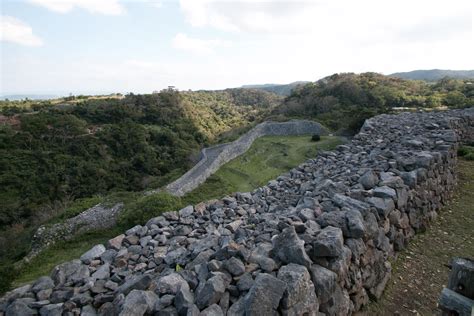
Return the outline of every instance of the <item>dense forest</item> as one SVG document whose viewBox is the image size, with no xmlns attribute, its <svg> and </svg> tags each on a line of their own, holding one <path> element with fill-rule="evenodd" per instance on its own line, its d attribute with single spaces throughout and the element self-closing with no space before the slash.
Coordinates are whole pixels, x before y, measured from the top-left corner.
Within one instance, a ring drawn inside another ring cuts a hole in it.
<svg viewBox="0 0 474 316">
<path fill-rule="evenodd" d="M 28 109 L 5 107 L 0 128 L 0 197 L 2 201 L 0 208 L 0 227 L 29 219 L 48 216 L 47 211 L 54 212 L 54 202 L 60 200 L 69 201 L 77 198 L 103 194 L 113 190 L 120 191 L 138 191 L 151 187 L 155 188 L 183 172 L 193 163 L 189 158 L 203 146 L 210 143 L 218 134 L 261 118 L 264 112 L 274 107 L 279 99 L 272 94 L 254 90 L 238 89 L 214 92 L 179 92 L 170 90 L 148 95 L 128 95 L 122 98 L 69 98 L 76 102 L 51 105 L 48 101 L 33 105 Z"/>
<path fill-rule="evenodd" d="M 401 108 L 439 108 L 444 106 L 451 107 L 467 107 L 474 106 L 474 86 L 470 80 L 464 80 L 445 78 L 435 83 L 428 83 L 424 81 L 415 81 L 389 77 L 375 73 L 366 73 L 360 74 L 344 73 L 330 76 L 318 81 L 299 86 L 293 90 L 292 94 L 278 107 L 273 110 L 273 115 L 288 117 L 308 117 L 316 119 L 324 124 L 332 130 L 350 134 L 356 133 L 366 118 L 382 113 L 386 113 Z"/>
</svg>

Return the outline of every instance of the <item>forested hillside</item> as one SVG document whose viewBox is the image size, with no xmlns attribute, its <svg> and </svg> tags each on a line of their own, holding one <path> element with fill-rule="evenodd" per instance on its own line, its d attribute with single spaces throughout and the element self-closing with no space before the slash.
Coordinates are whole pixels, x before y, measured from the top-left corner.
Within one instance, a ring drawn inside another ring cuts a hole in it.
<svg viewBox="0 0 474 316">
<path fill-rule="evenodd" d="M 295 89 L 298 85 L 303 85 L 309 82 L 305 81 L 297 81 L 292 83 L 286 84 L 272 84 L 250 85 L 246 85 L 242 86 L 242 88 L 251 89 L 256 89 L 274 93 L 282 96 L 286 96 L 290 95 L 294 88 Z"/>
<path fill-rule="evenodd" d="M 204 145 L 210 143 L 218 134 L 249 123 L 262 117 L 264 112 L 274 107 L 279 99 L 276 95 L 254 90 L 236 89 L 216 92 L 178 92 L 170 90 L 148 95 L 128 95 L 123 98 L 70 98 L 69 102 L 53 105 L 49 102 L 34 103 L 30 104 L 35 111 L 9 107 L 5 108 L 0 127 L 0 197 L 2 201 L 0 208 L 0 227 L 21 222 L 28 218 L 48 217 L 47 212 L 53 212 L 55 201 L 68 201 L 81 197 L 86 197 L 113 191 L 136 191 L 161 185 L 183 172 L 192 164 L 190 157 Z M 22 111 L 26 113 L 13 114 Z"/>
<path fill-rule="evenodd" d="M 277 107 L 273 112 L 274 115 L 281 115 L 285 117 L 297 117 L 314 118 L 321 122 L 331 129 L 354 133 L 359 129 L 365 119 L 374 115 L 391 111 L 396 107 L 411 108 L 438 108 L 443 106 L 452 107 L 465 107 L 474 106 L 474 86 L 471 81 L 445 78 L 432 84 L 421 81 L 413 81 L 390 77 L 375 73 L 365 73 L 361 74 L 346 73 L 329 76 L 316 82 L 310 83 L 297 87 L 281 106 Z"/>
<path fill-rule="evenodd" d="M 453 79 L 474 79 L 474 70 L 451 70 L 434 69 L 430 70 L 417 70 L 406 72 L 400 72 L 392 74 L 389 76 L 403 79 L 416 80 L 422 80 L 434 82 L 442 79 L 446 77 Z"/>
<path fill-rule="evenodd" d="M 202 133 L 212 142 L 216 136 L 235 128 L 259 120 L 282 101 L 282 97 L 275 94 L 254 89 L 227 89 L 220 91 L 200 91 L 184 92 L 180 93 L 183 99 L 182 103 L 187 117 L 191 118 L 198 129 Z"/>
</svg>

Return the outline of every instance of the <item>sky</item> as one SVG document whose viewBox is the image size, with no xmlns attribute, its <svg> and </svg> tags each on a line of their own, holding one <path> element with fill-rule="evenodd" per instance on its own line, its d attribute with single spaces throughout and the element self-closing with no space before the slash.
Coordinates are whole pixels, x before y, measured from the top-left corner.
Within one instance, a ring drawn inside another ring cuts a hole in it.
<svg viewBox="0 0 474 316">
<path fill-rule="evenodd" d="M 334 73 L 372 71 L 387 74 L 418 69 L 474 69 L 474 1 L 468 0 L 302 0 L 167 0 L 1 0 L 0 27 L 1 62 L 0 95 L 15 94 L 54 94 L 149 93 L 172 85 L 181 90 L 194 89 L 220 89 L 248 84 L 285 83 L 302 80 L 313 81 Z"/>
</svg>

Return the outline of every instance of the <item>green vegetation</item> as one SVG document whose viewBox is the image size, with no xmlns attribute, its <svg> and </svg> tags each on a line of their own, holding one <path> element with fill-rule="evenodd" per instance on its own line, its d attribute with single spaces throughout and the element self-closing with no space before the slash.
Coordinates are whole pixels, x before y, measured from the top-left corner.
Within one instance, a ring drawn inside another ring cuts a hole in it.
<svg viewBox="0 0 474 316">
<path fill-rule="evenodd" d="M 458 156 L 460 156 L 467 160 L 474 160 L 474 146 L 463 146 L 459 148 L 458 152 Z"/>
<path fill-rule="evenodd" d="M 48 275 L 54 267 L 60 263 L 80 257 L 85 252 L 90 249 L 93 245 L 106 242 L 110 238 L 123 232 L 122 227 L 118 227 L 113 229 L 86 233 L 75 237 L 71 240 L 58 242 L 42 252 L 36 257 L 17 271 L 12 284 L 14 286 L 18 286 L 31 281 L 41 276 Z"/>
<path fill-rule="evenodd" d="M 263 90 L 274 93 L 280 95 L 285 96 L 289 96 L 293 90 L 294 89 L 299 85 L 301 85 L 307 83 L 307 81 L 297 81 L 292 83 L 286 84 L 270 84 L 250 85 L 246 85 L 242 86 L 242 88 Z"/>
<path fill-rule="evenodd" d="M 173 196 L 165 192 L 161 192 L 154 194 L 140 197 L 135 201 L 127 204 L 123 211 L 120 214 L 118 222 L 121 227 L 131 227 L 138 224 L 142 225 L 145 223 L 151 218 L 158 216 L 167 211 L 175 211 L 181 209 L 183 206 L 181 199 L 178 197 Z"/>
<path fill-rule="evenodd" d="M 310 135 L 305 136 L 267 136 L 257 139 L 246 153 L 236 158 L 223 166 L 203 184 L 188 194 L 183 198 L 187 204 L 200 202 L 204 199 L 208 199 L 220 197 L 233 192 L 247 192 L 265 184 L 270 180 L 298 165 L 308 159 L 316 156 L 319 150 L 330 150 L 343 142 L 337 137 L 322 136 L 320 141 L 316 143 L 312 141 Z"/>
<path fill-rule="evenodd" d="M 0 272 L 1 284 L 13 264 L 28 253 L 32 235 L 39 225 L 67 219 L 100 202 L 132 200 L 138 205 L 149 201 L 138 200 L 135 194 L 126 192 L 139 192 L 149 188 L 157 188 L 177 178 L 193 165 L 193 156 L 203 147 L 215 141 L 219 133 L 250 124 L 254 120 L 262 119 L 265 113 L 274 108 L 279 97 L 263 91 L 240 89 L 211 92 L 179 92 L 170 89 L 149 95 L 116 95 L 100 97 L 73 97 L 44 101 L 0 101 L 0 188 Z M 122 223 L 131 223 L 143 220 L 138 213 L 122 218 Z"/>
<path fill-rule="evenodd" d="M 180 93 L 183 97 L 183 106 L 188 116 L 192 119 L 198 130 L 210 140 L 214 141 L 217 136 L 236 128 L 249 126 L 249 123 L 256 122 L 262 119 L 263 115 L 280 103 L 282 98 L 272 93 L 251 89 L 228 89 L 220 91 L 206 91 L 186 92 Z"/>
<path fill-rule="evenodd" d="M 336 74 L 312 83 L 297 87 L 281 106 L 276 108 L 272 113 L 277 116 L 290 117 L 314 118 L 331 129 L 343 133 L 354 134 L 359 130 L 365 119 L 378 114 L 390 112 L 394 108 L 398 107 L 425 108 L 435 108 L 443 106 L 454 107 L 467 107 L 474 106 L 474 85 L 468 80 L 460 80 L 445 78 L 434 84 L 430 84 L 423 81 L 412 81 L 389 77 L 374 73 L 364 73 L 359 75 L 350 73 Z"/>
<path fill-rule="evenodd" d="M 440 80 L 446 77 L 456 79 L 474 79 L 474 70 L 449 70 L 434 69 L 430 70 L 418 70 L 407 72 L 394 73 L 389 76 L 403 79 L 432 81 L 432 82 Z"/>
</svg>

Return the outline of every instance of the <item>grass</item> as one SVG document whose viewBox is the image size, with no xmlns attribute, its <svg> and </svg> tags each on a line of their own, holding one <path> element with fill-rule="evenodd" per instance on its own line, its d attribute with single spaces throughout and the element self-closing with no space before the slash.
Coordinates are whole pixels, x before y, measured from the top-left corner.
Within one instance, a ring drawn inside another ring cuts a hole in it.
<svg viewBox="0 0 474 316">
<path fill-rule="evenodd" d="M 440 212 L 438 217 L 432 224 L 425 233 L 416 235 L 405 250 L 401 252 L 396 260 L 392 264 L 393 268 L 392 277 L 388 284 L 383 296 L 380 301 L 371 303 L 366 311 L 366 315 L 433 315 L 440 314 L 436 304 L 443 287 L 447 285 L 449 270 L 444 264 L 448 264 L 453 257 L 474 257 L 474 241 L 473 237 L 474 217 L 474 161 L 459 159 L 459 174 L 460 182 L 454 197 L 446 207 Z"/>
<path fill-rule="evenodd" d="M 267 136 L 259 138 L 255 141 L 247 152 L 231 161 L 223 166 L 203 184 L 185 196 L 184 201 L 190 204 L 196 203 L 208 199 L 217 198 L 235 192 L 247 192 L 265 184 L 270 180 L 275 178 L 281 174 L 286 172 L 308 159 L 316 156 L 318 151 L 323 150 L 331 150 L 343 142 L 338 137 L 324 136 L 317 142 L 313 142 L 310 135 L 304 136 Z"/>
<path fill-rule="evenodd" d="M 458 155 L 462 157 L 467 160 L 474 160 L 474 144 L 471 145 L 473 146 L 467 146 L 469 145 L 463 146 L 461 146 L 458 151 Z"/>
<path fill-rule="evenodd" d="M 89 232 L 78 236 L 68 241 L 60 241 L 45 250 L 18 271 L 13 283 L 13 287 L 17 287 L 36 279 L 41 276 L 48 275 L 55 266 L 62 262 L 65 262 L 79 257 L 94 245 L 106 242 L 111 237 L 122 233 L 122 229 L 112 229 L 93 232 Z"/>
</svg>

